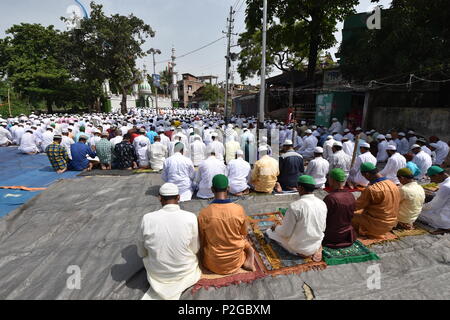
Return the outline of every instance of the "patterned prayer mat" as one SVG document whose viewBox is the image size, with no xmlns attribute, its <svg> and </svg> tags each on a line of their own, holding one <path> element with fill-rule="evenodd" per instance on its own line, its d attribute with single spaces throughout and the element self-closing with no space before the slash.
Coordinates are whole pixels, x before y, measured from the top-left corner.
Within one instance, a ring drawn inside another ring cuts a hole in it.
<svg viewBox="0 0 450 320">
<path fill-rule="evenodd" d="M 326 265 L 323 261 L 319 262 L 314 262 L 309 258 L 305 259 L 295 255 L 293 255 L 287 251 L 276 242 L 267 237 L 264 232 L 273 225 L 281 222 L 283 215 L 279 212 L 272 213 L 253 215 L 249 217 L 250 225 L 248 233 L 248 237 L 252 244 L 257 254 L 255 256 L 260 267 L 265 273 L 273 276 L 283 274 L 296 274 L 312 270 L 321 270 L 326 268 Z"/>
<path fill-rule="evenodd" d="M 396 229 L 392 230 L 392 233 L 396 235 L 396 236 L 400 238 L 408 236 L 416 236 L 423 235 L 431 233 L 418 225 L 416 225 L 415 224 L 414 229 L 410 230 L 404 229 Z"/>
<path fill-rule="evenodd" d="M 336 249 L 325 247 L 323 247 L 323 258 L 327 265 L 335 265 L 364 262 L 375 260 L 379 260 L 380 258 L 366 247 L 358 240 L 349 247 Z"/>
<path fill-rule="evenodd" d="M 207 289 L 211 287 L 217 288 L 224 287 L 235 284 L 246 283 L 250 283 L 257 279 L 263 278 L 267 276 L 260 267 L 258 263 L 255 263 L 256 270 L 252 272 L 253 271 L 248 271 L 241 268 L 237 273 L 230 275 L 221 275 L 215 274 L 208 270 L 202 266 L 200 266 L 202 272 L 201 279 L 195 284 L 191 290 L 192 295 L 193 294 L 202 288 Z"/>
<path fill-rule="evenodd" d="M 369 247 L 373 245 L 387 243 L 385 242 L 395 241 L 399 239 L 399 237 L 391 232 L 387 232 L 387 233 L 382 236 L 382 237 L 378 239 L 370 238 L 362 236 L 359 236 L 358 239 L 361 243 L 367 247 Z"/>
</svg>

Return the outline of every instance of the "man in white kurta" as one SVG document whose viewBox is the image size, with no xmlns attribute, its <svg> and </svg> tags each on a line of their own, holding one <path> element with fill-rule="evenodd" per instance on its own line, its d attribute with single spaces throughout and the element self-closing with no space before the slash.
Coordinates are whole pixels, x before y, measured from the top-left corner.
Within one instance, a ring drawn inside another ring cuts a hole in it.
<svg viewBox="0 0 450 320">
<path fill-rule="evenodd" d="M 54 138 L 53 128 L 49 127 L 47 129 L 42 135 L 43 140 L 41 146 L 41 151 L 45 153 L 46 147 L 52 143 L 53 143 L 53 136 Z"/>
<path fill-rule="evenodd" d="M 149 145 L 148 147 L 148 151 L 147 151 L 149 159 L 151 169 L 159 171 L 163 169 L 164 162 L 167 156 L 168 156 L 168 152 L 167 148 L 163 143 L 162 145 L 160 136 L 155 136 L 154 139 L 154 143 Z"/>
<path fill-rule="evenodd" d="M 178 187 L 172 184 L 164 184 L 159 191 L 162 209 L 144 215 L 141 224 L 137 242 L 138 254 L 143 260 L 150 288 L 142 299 L 147 300 L 178 300 L 184 290 L 195 284 L 201 278 L 201 272 L 196 255 L 199 249 L 198 224 L 196 215 L 180 209 Z"/>
<path fill-rule="evenodd" d="M 162 180 L 166 182 L 172 183 L 178 186 L 180 193 L 180 202 L 188 201 L 192 199 L 193 189 L 193 181 L 195 177 L 195 170 L 192 161 L 188 158 L 183 155 L 184 150 L 184 146 L 182 143 L 178 143 L 175 147 L 175 154 L 164 161 L 162 176 Z"/>
<path fill-rule="evenodd" d="M 207 146 L 212 148 L 210 149 L 213 150 L 217 159 L 223 162 L 224 162 L 225 150 L 225 148 L 222 142 L 218 141 L 218 134 L 214 132 L 211 135 L 212 142 Z"/>
<path fill-rule="evenodd" d="M 67 129 L 63 129 L 62 132 L 62 140 L 60 145 L 64 147 L 66 150 L 68 154 L 69 159 L 72 159 L 70 146 L 75 143 L 73 139 L 68 136 L 69 133 Z"/>
<path fill-rule="evenodd" d="M 380 171 L 380 174 L 393 182 L 397 185 L 401 184 L 398 178 L 397 175 L 398 170 L 403 169 L 401 168 L 406 168 L 406 158 L 400 154 L 396 151 L 396 147 L 390 144 L 387 148 L 387 152 L 389 156 L 388 160 L 386 165 L 382 171 Z"/>
<path fill-rule="evenodd" d="M 343 143 L 338 141 L 336 141 L 333 145 L 332 152 L 333 150 L 333 155 L 330 157 L 329 162 L 330 165 L 329 170 L 330 171 L 337 168 L 341 169 L 345 172 L 346 176 L 346 178 L 348 178 L 350 173 L 351 167 L 352 157 L 344 152 L 343 149 Z"/>
<path fill-rule="evenodd" d="M 336 140 L 332 137 L 334 136 L 329 135 L 323 145 L 323 150 L 324 150 L 323 154 L 323 158 L 327 160 L 329 160 L 333 153 L 332 149 L 333 145 Z"/>
<path fill-rule="evenodd" d="M 344 137 L 342 140 L 342 149 L 345 153 L 351 157 L 353 157 L 354 150 L 355 146 L 355 142 L 351 140 L 344 136 Z"/>
<path fill-rule="evenodd" d="M 315 188 L 324 188 L 329 170 L 330 165 L 328 161 L 322 157 L 324 150 L 320 147 L 316 147 L 314 152 L 315 158 L 309 162 L 305 172 L 305 174 L 311 176 L 315 179 L 316 183 Z"/>
<path fill-rule="evenodd" d="M 318 141 L 316 137 L 312 135 L 312 131 L 309 129 L 305 131 L 306 136 L 304 138 L 304 143 L 302 147 L 300 148 L 299 153 L 307 160 L 312 160 L 314 157 L 314 150 L 317 146 Z"/>
<path fill-rule="evenodd" d="M 337 133 L 342 134 L 343 132 L 342 124 L 339 122 L 337 118 L 333 118 L 332 121 L 332 123 L 329 129 L 329 132 L 332 133 L 336 132 Z"/>
<path fill-rule="evenodd" d="M 435 228 L 449 230 L 450 228 L 450 176 L 441 168 L 437 166 L 431 166 L 427 173 L 433 183 L 439 183 L 439 189 L 432 201 L 424 204 L 422 212 L 418 218 Z"/>
<path fill-rule="evenodd" d="M 350 172 L 350 179 L 354 185 L 367 186 L 370 182 L 365 178 L 363 177 L 360 170 L 361 164 L 369 162 L 376 166 L 378 160 L 371 154 L 370 150 L 370 146 L 367 142 L 363 142 L 360 147 L 361 154 L 357 157 L 353 166 Z"/>
<path fill-rule="evenodd" d="M 388 145 L 388 143 L 386 140 L 384 135 L 378 135 L 377 138 L 378 142 L 378 146 L 377 161 L 380 162 L 386 162 L 388 158 L 388 153 L 387 155 L 386 149 Z"/>
<path fill-rule="evenodd" d="M 436 155 L 435 159 L 434 164 L 440 166 L 443 164 L 447 157 L 449 153 L 449 145 L 441 140 L 437 140 L 437 141 L 430 143 L 430 147 L 431 151 L 434 151 Z"/>
<path fill-rule="evenodd" d="M 292 254 L 298 254 L 305 257 L 316 256 L 316 260 L 321 260 L 321 244 L 323 239 L 326 226 L 327 208 L 326 204 L 313 194 L 314 187 L 316 183 L 312 177 L 305 175 L 299 178 L 299 185 L 298 190 L 300 195 L 300 199 L 290 204 L 281 224 L 266 231 L 268 237 L 277 242 Z M 308 189 L 303 186 L 306 184 Z"/>
<path fill-rule="evenodd" d="M 194 135 L 194 140 L 191 144 L 190 146 L 190 150 L 191 160 L 192 160 L 195 167 L 198 167 L 203 160 L 205 159 L 206 155 L 206 145 L 201 141 L 201 137 L 198 135 Z"/>
<path fill-rule="evenodd" d="M 403 155 L 407 154 L 410 150 L 409 146 L 409 142 L 405 135 L 405 133 L 401 132 L 398 134 L 399 138 L 397 142 L 397 151 L 402 155 Z"/>
<path fill-rule="evenodd" d="M 35 154 L 39 152 L 36 142 L 36 139 L 31 129 L 28 129 L 22 136 L 20 145 L 18 149 L 19 152 L 27 154 Z"/>
<path fill-rule="evenodd" d="M 198 187 L 197 197 L 203 199 L 209 199 L 215 197 L 211 189 L 214 176 L 221 174 L 227 176 L 227 171 L 226 167 L 222 161 L 216 158 L 215 151 L 212 147 L 212 142 L 207 148 L 208 158 L 200 163 L 199 167 L 197 172 L 195 181 Z"/>
<path fill-rule="evenodd" d="M 136 137 L 133 142 L 133 145 L 136 151 L 136 154 L 138 159 L 138 163 L 140 168 L 147 168 L 149 165 L 148 149 L 150 145 L 151 145 L 150 140 L 146 135 L 145 129 L 141 128 L 139 131 L 139 136 Z"/>
<path fill-rule="evenodd" d="M 424 152 L 418 144 L 414 144 L 411 149 L 412 151 L 415 155 L 412 161 L 412 162 L 416 164 L 421 172 L 416 178 L 418 180 L 422 179 L 426 174 L 427 170 L 432 166 L 432 160 L 431 156 Z"/>
<path fill-rule="evenodd" d="M 2 122 L 0 128 L 0 146 L 7 146 L 10 144 L 12 144 L 13 139 L 11 133 L 6 129 L 7 125 L 7 122 Z"/>
<path fill-rule="evenodd" d="M 244 152 L 240 149 L 236 151 L 236 158 L 230 161 L 227 166 L 229 183 L 230 193 L 236 195 L 240 194 L 245 191 L 249 189 L 248 183 L 250 176 L 251 172 L 251 168 L 250 164 L 243 159 Z"/>
</svg>

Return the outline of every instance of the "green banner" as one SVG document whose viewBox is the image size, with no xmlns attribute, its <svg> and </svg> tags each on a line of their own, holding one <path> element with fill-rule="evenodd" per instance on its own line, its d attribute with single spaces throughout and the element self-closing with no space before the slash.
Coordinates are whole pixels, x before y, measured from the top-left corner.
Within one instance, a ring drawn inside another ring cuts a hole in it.
<svg viewBox="0 0 450 320">
<path fill-rule="evenodd" d="M 316 98 L 316 110 L 315 123 L 316 125 L 320 125 L 328 127 L 329 126 L 332 108 L 333 98 L 333 93 L 328 93 L 330 94 L 318 94 Z"/>
</svg>

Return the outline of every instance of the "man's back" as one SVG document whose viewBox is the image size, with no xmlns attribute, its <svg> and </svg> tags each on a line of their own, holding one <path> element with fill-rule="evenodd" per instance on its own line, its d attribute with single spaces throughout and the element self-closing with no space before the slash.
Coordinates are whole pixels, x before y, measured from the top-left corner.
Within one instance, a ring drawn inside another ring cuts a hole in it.
<svg viewBox="0 0 450 320">
<path fill-rule="evenodd" d="M 279 174 L 279 165 L 277 161 L 269 156 L 265 155 L 259 160 L 255 163 L 254 168 L 252 173 L 252 177 L 251 181 L 254 185 L 255 190 L 259 192 L 272 192 L 275 185 L 277 181 L 277 178 Z"/>
<path fill-rule="evenodd" d="M 203 264 L 210 270 L 219 274 L 228 274 L 237 271 L 244 263 L 245 257 L 242 253 L 246 244 L 245 237 L 247 235 L 246 222 L 246 215 L 244 209 L 239 205 L 232 203 L 228 200 L 215 200 L 212 204 L 200 211 L 198 219 L 200 236 L 203 240 Z"/>
<path fill-rule="evenodd" d="M 240 158 L 229 161 L 227 168 L 228 170 L 228 176 L 230 184 L 230 192 L 233 194 L 241 192 L 248 188 L 248 178 L 251 172 L 251 168 L 250 164 L 241 158 Z"/>
<path fill-rule="evenodd" d="M 290 150 L 282 155 L 281 154 L 279 165 L 280 173 L 278 179 L 283 189 L 288 188 L 297 187 L 297 180 L 300 174 L 304 172 L 303 156 L 292 150 Z"/>
<path fill-rule="evenodd" d="M 226 168 L 223 162 L 219 160 L 213 156 L 211 156 L 200 163 L 198 170 L 198 175 L 197 180 L 199 189 L 196 195 L 200 198 L 208 199 L 215 197 L 211 190 L 212 180 L 215 175 L 222 174 L 226 175 Z"/>
</svg>

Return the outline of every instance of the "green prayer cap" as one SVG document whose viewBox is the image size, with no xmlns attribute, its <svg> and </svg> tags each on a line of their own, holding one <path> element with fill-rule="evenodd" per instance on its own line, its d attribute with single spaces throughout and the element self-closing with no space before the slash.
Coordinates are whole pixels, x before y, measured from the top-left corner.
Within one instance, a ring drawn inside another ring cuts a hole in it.
<svg viewBox="0 0 450 320">
<path fill-rule="evenodd" d="M 308 175 L 303 175 L 298 178 L 298 184 L 307 184 L 315 186 L 316 184 L 316 182 L 313 177 L 312 177 Z"/>
<path fill-rule="evenodd" d="M 214 176 L 212 182 L 213 187 L 217 189 L 224 189 L 228 188 L 229 182 L 228 178 L 224 175 L 223 174 L 219 174 Z"/>
<path fill-rule="evenodd" d="M 414 176 L 413 172 L 408 168 L 402 168 L 397 171 L 397 176 L 400 177 L 413 178 Z"/>
<path fill-rule="evenodd" d="M 366 163 L 362 163 L 360 167 L 360 171 L 363 172 L 368 172 L 372 171 L 376 169 L 376 167 L 373 163 L 367 162 Z"/>
<path fill-rule="evenodd" d="M 427 171 L 427 175 L 430 177 L 441 173 L 444 172 L 444 169 L 440 168 L 442 167 L 436 166 L 431 166 Z"/>
<path fill-rule="evenodd" d="M 345 182 L 346 180 L 346 176 L 345 171 L 339 168 L 336 168 L 330 171 L 330 177 L 339 182 Z"/>
<path fill-rule="evenodd" d="M 180 142 L 179 142 L 175 144 L 174 148 L 174 152 L 181 152 L 179 151 L 184 150 L 184 144 Z"/>
</svg>

